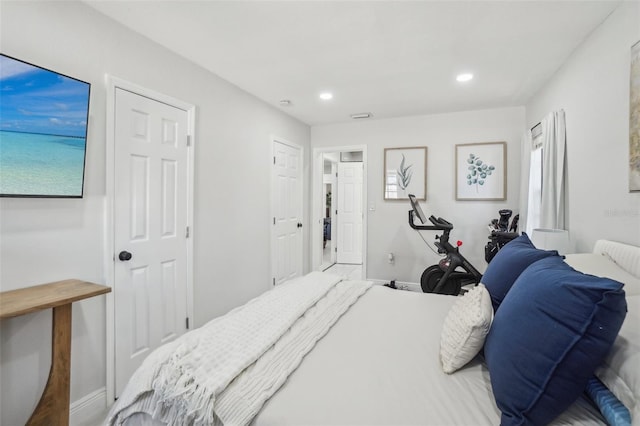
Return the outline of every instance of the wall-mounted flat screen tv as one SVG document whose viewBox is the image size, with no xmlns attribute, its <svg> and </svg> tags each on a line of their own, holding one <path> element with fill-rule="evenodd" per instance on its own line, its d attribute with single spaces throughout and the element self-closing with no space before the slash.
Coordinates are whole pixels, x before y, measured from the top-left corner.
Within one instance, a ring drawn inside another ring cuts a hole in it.
<svg viewBox="0 0 640 426">
<path fill-rule="evenodd" d="M 36 197 L 81 198 L 83 193 L 87 128 L 90 92 L 90 84 L 86 82 L 34 65 L 0 53 L 0 197 Z"/>
</svg>

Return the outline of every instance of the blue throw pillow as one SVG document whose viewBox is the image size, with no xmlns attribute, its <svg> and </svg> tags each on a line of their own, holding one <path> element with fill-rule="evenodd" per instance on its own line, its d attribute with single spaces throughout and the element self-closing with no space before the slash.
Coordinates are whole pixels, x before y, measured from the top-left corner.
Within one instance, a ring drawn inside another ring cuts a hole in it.
<svg viewBox="0 0 640 426">
<path fill-rule="evenodd" d="M 522 273 L 506 296 L 495 316 L 485 344 L 484 352 L 497 405 L 502 412 L 501 425 L 539 425 L 549 423 L 571 405 L 582 393 L 588 380 L 610 350 L 626 315 L 626 302 L 622 283 L 609 279 L 584 274 L 574 270 L 557 255 L 535 262 Z"/>
<path fill-rule="evenodd" d="M 548 251 L 536 249 L 525 232 L 522 235 L 507 243 L 495 256 L 489 264 L 483 276 L 481 281 L 486 287 L 490 294 L 494 311 L 497 311 L 500 304 L 516 280 L 520 275 L 528 266 L 537 261 L 552 256 L 559 256 L 557 251 Z"/>
<path fill-rule="evenodd" d="M 588 381 L 585 392 L 597 407 L 609 426 L 631 426 L 631 418 L 629 410 L 622 403 L 597 377 L 593 376 Z"/>
</svg>

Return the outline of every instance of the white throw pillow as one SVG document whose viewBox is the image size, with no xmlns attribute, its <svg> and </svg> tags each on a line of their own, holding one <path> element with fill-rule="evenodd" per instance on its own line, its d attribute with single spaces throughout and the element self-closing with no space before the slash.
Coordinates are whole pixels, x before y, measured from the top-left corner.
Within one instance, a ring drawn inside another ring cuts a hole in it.
<svg viewBox="0 0 640 426">
<path fill-rule="evenodd" d="M 596 375 L 611 392 L 629 409 L 633 420 L 640 419 L 640 367 L 640 327 L 640 295 L 627 296 L 627 315 L 611 350 L 600 367 L 596 371 Z"/>
<path fill-rule="evenodd" d="M 442 330 L 440 346 L 440 358 L 443 370 L 446 374 L 451 374 L 472 360 L 479 352 L 483 346 L 491 325 L 494 313 L 489 293 L 483 284 L 479 284 L 456 300 L 446 316 Z"/>
</svg>

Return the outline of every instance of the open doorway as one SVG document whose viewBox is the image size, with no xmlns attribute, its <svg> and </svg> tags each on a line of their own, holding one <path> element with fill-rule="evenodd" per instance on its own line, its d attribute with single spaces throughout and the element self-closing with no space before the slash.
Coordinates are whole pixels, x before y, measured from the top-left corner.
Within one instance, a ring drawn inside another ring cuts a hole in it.
<svg viewBox="0 0 640 426">
<path fill-rule="evenodd" d="M 312 266 L 313 270 L 325 270 L 336 264 L 354 266 L 361 271 L 361 276 L 365 277 L 366 245 L 366 217 L 365 213 L 366 199 L 366 147 L 362 146 L 348 147 L 318 148 L 314 149 L 313 198 L 313 222 L 316 226 L 313 231 Z"/>
<path fill-rule="evenodd" d="M 322 261 L 320 269 L 325 270 L 335 264 L 337 255 L 336 234 L 336 211 L 335 198 L 337 187 L 337 178 L 339 157 L 339 153 L 332 152 L 322 154 L 323 167 L 322 188 L 322 193 L 321 202 L 324 201 L 322 220 L 323 237 L 322 242 Z"/>
</svg>

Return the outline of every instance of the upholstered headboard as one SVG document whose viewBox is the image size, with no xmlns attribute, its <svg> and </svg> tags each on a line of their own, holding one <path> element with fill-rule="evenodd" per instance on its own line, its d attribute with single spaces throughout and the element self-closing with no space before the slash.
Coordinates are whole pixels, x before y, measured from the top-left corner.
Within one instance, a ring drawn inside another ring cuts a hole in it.
<svg viewBox="0 0 640 426">
<path fill-rule="evenodd" d="M 597 240 L 594 246 L 593 252 L 607 257 L 625 271 L 636 277 L 640 278 L 640 247 L 638 247 L 622 243 L 606 240 Z"/>
</svg>

